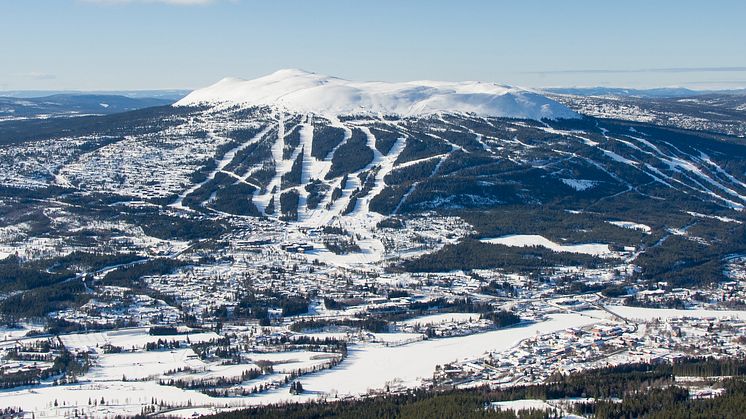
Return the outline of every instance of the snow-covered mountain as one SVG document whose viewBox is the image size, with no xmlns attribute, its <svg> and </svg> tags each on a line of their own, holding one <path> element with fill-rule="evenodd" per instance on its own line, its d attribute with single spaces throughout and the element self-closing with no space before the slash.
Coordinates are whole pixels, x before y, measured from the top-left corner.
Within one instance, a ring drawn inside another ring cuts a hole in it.
<svg viewBox="0 0 746 419">
<path fill-rule="evenodd" d="M 286 69 L 252 80 L 226 78 L 213 85 L 193 92 L 178 102 L 176 106 L 235 104 L 246 106 L 278 106 L 292 112 L 302 113 L 311 112 L 324 115 L 375 114 L 414 116 L 442 113 L 465 113 L 485 116 L 530 119 L 551 119 L 576 118 L 577 114 L 566 107 L 540 94 L 523 89 L 491 83 L 477 82 L 458 82 L 420 81 L 393 83 L 383 82 L 356 82 L 294 69 Z"/>
</svg>

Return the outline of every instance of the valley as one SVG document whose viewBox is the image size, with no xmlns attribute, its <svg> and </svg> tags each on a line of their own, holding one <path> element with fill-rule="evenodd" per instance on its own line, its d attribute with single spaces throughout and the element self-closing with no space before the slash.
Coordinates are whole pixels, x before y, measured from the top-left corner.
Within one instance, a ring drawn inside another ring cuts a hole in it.
<svg viewBox="0 0 746 419">
<path fill-rule="evenodd" d="M 668 123 L 590 111 L 583 96 L 558 98 L 486 83 L 357 83 L 292 69 L 249 81 L 228 79 L 190 94 L 176 104 L 101 116 L 0 122 L 0 347 L 0 401 L 40 417 L 208 414 L 273 403 L 350 400 L 372 395 L 402 395 L 414 389 L 457 390 L 486 385 L 498 389 L 546 383 L 552 377 L 638 363 L 670 363 L 685 357 L 743 358 L 746 354 L 746 216 L 746 146 L 738 131 L 691 123 Z"/>
</svg>

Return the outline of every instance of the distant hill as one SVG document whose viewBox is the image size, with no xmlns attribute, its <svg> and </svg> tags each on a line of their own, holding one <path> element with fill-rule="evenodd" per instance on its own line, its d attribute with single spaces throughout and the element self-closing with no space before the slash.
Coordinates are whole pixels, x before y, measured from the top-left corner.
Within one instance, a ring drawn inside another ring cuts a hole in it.
<svg viewBox="0 0 746 419">
<path fill-rule="evenodd" d="M 156 106 L 168 105 L 174 102 L 174 99 L 150 97 L 136 98 L 119 95 L 85 94 L 56 94 L 47 96 L 27 98 L 13 97 L 0 97 L 0 120 L 5 120 L 47 117 L 64 117 L 84 115 L 100 115 L 118 113 Z"/>
<path fill-rule="evenodd" d="M 90 95 L 123 96 L 130 98 L 154 98 L 170 100 L 174 102 L 182 98 L 192 91 L 188 89 L 158 89 L 156 90 L 99 90 L 95 91 L 73 90 L 16 90 L 0 91 L 0 97 L 25 98 L 38 98 L 56 95 Z"/>
<path fill-rule="evenodd" d="M 539 119 L 578 118 L 577 114 L 560 104 L 538 93 L 514 87 L 484 82 L 447 82 L 427 80 L 395 83 L 379 82 L 357 82 L 296 69 L 286 69 L 252 80 L 226 78 L 208 87 L 194 91 L 175 104 L 179 106 L 204 105 L 272 106 L 298 113 L 313 112 L 320 115 L 335 116 L 348 114 L 419 116 L 441 113 L 468 113 L 482 116 Z"/>
<path fill-rule="evenodd" d="M 678 87 L 643 89 L 634 89 L 610 87 L 578 87 L 574 88 L 550 88 L 542 89 L 546 92 L 558 94 L 567 94 L 581 96 L 610 96 L 627 97 L 650 98 L 675 98 L 714 94 L 746 95 L 746 89 L 722 90 L 694 90 Z"/>
</svg>

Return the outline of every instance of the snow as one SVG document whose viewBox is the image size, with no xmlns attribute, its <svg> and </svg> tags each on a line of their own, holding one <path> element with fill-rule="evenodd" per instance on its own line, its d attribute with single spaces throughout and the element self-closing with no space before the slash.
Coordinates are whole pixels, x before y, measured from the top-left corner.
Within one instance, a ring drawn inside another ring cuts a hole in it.
<svg viewBox="0 0 746 419">
<path fill-rule="evenodd" d="M 81 349 L 100 347 L 107 344 L 124 348 L 144 348 L 148 342 L 157 342 L 159 339 L 184 341 L 188 338 L 193 343 L 201 342 L 220 338 L 215 332 L 206 332 L 190 334 L 184 334 L 168 336 L 152 336 L 148 334 L 149 328 L 128 328 L 105 332 L 86 333 L 63 335 L 60 338 L 65 346 L 69 349 L 83 350 Z"/>
<path fill-rule="evenodd" d="M 418 333 L 410 333 L 400 332 L 398 333 L 373 333 L 371 334 L 374 338 L 376 342 L 382 342 L 392 344 L 400 344 L 409 343 L 418 340 L 423 340 L 425 337 L 425 335 Z"/>
<path fill-rule="evenodd" d="M 382 82 L 355 82 L 300 70 L 286 69 L 252 80 L 226 78 L 208 87 L 196 90 L 175 104 L 175 106 L 187 106 L 207 104 L 236 104 L 248 106 L 279 106 L 293 112 L 302 113 L 313 112 L 332 115 L 371 113 L 375 114 L 424 115 L 442 112 L 471 113 L 486 116 L 538 119 L 577 118 L 577 114 L 562 105 L 535 92 L 493 83 L 469 81 L 463 82 L 418 81 L 394 83 Z"/>
<path fill-rule="evenodd" d="M 201 186 L 214 179 L 218 172 L 222 172 L 227 165 L 231 162 L 237 153 L 262 139 L 272 127 L 266 127 L 252 139 L 237 146 L 226 153 L 220 160 L 216 162 L 216 168 L 208 174 L 208 176 L 201 182 L 182 192 L 171 206 L 178 208 L 184 208 L 183 201 L 188 195 L 198 190 Z M 217 136 L 213 133 L 208 133 L 212 138 Z"/>
<path fill-rule="evenodd" d="M 174 350 L 167 350 L 105 354 L 99 355 L 94 367 L 86 375 L 86 379 L 93 381 L 112 381 L 119 380 L 123 377 L 129 379 L 145 379 L 162 375 L 168 371 L 188 367 L 195 369 L 203 369 L 206 365 L 198 359 L 192 349 L 176 349 Z"/>
<path fill-rule="evenodd" d="M 479 320 L 479 315 L 472 313 L 443 313 L 441 314 L 437 314 L 417 317 L 403 321 L 402 324 L 413 325 L 430 325 L 442 323 L 461 323 Z"/>
<path fill-rule="evenodd" d="M 612 151 L 599 148 L 603 153 L 613 160 L 622 163 L 632 166 L 636 167 L 638 163 L 636 162 L 623 157 L 616 153 Z"/>
<path fill-rule="evenodd" d="M 4 342 L 13 340 L 18 339 L 23 337 L 27 334 L 32 331 L 38 331 L 43 330 L 43 327 L 29 324 L 23 324 L 16 327 L 0 326 L 0 342 Z"/>
<path fill-rule="evenodd" d="M 375 138 L 368 128 L 364 127 L 362 130 L 366 133 L 368 140 L 368 147 L 374 151 L 374 159 L 363 171 L 372 169 L 377 166 L 379 169 L 374 178 L 374 185 L 369 193 L 365 196 L 358 199 L 356 206 L 351 215 L 356 216 L 362 212 L 369 211 L 370 201 L 384 190 L 386 185 L 384 179 L 393 169 L 394 163 L 405 146 L 405 137 L 399 137 L 386 156 L 382 155 L 375 146 Z"/>
<path fill-rule="evenodd" d="M 151 353 L 121 354 L 104 355 L 98 360 L 100 365 L 107 364 L 103 372 L 96 366 L 77 384 L 4 390 L 2 394 L 3 404 L 10 406 L 21 406 L 30 411 L 34 411 L 37 417 L 68 417 L 76 406 L 93 416 L 133 415 L 140 413 L 142 406 L 150 403 L 152 398 L 174 405 L 180 405 L 184 409 L 173 413 L 182 417 L 190 415 L 196 410 L 206 412 L 213 408 L 221 409 L 270 403 L 312 401 L 325 394 L 333 395 L 338 394 L 363 395 L 370 389 L 380 389 L 389 384 L 415 385 L 432 376 L 436 366 L 460 359 L 470 359 L 488 352 L 508 349 L 523 339 L 572 327 L 580 327 L 596 323 L 598 319 L 585 315 L 575 313 L 551 315 L 548 320 L 484 333 L 459 337 L 429 340 L 394 347 L 377 344 L 351 345 L 346 359 L 335 368 L 305 375 L 302 380 L 306 393 L 294 397 L 283 387 L 250 397 L 236 398 L 216 398 L 197 392 L 159 385 L 152 381 L 119 381 L 122 375 L 134 377 L 155 374 L 188 362 L 185 356 L 192 350 L 159 351 Z M 269 359 L 288 365 L 275 367 L 283 370 L 309 366 L 324 361 L 316 352 L 265 353 L 250 355 L 256 360 Z M 89 399 L 100 400 L 104 396 L 107 405 L 89 406 Z M 65 401 L 66 406 L 53 407 L 54 400 Z M 404 334 L 393 334 L 400 338 Z M 113 366 L 117 371 L 109 371 Z"/>
<path fill-rule="evenodd" d="M 512 411 L 515 413 L 522 410 L 551 411 L 557 410 L 563 419 L 580 419 L 585 417 L 567 413 L 568 408 L 573 404 L 593 401 L 593 399 L 587 398 L 566 398 L 564 399 L 550 399 L 546 400 L 536 399 L 525 399 L 509 401 L 503 401 L 493 402 L 490 404 L 491 408 L 503 411 Z"/>
<path fill-rule="evenodd" d="M 665 309 L 645 308 L 626 306 L 606 306 L 607 310 L 626 318 L 636 320 L 641 320 L 645 321 L 655 319 L 666 319 L 686 317 L 693 318 L 736 318 L 746 320 L 746 311 L 718 310 L 705 310 L 699 309 L 695 310 L 673 309 Z"/>
<path fill-rule="evenodd" d="M 643 224 L 633 222 L 629 221 L 606 221 L 610 224 L 623 228 L 637 230 L 650 234 L 652 230 L 650 226 Z"/>
<path fill-rule="evenodd" d="M 503 410 L 510 410 L 516 412 L 523 410 L 537 410 L 544 411 L 553 409 L 553 406 L 549 405 L 546 401 L 542 400 L 534 399 L 523 399 L 521 400 L 507 401 L 495 402 L 491 403 L 491 407 Z"/>
<path fill-rule="evenodd" d="M 569 186 L 577 191 L 583 191 L 592 188 L 598 184 L 598 182 L 593 180 L 579 179 L 575 179 L 561 178 L 562 182 Z"/>
<path fill-rule="evenodd" d="M 341 394 L 364 394 L 370 389 L 384 388 L 387 383 L 397 381 L 404 385 L 415 385 L 432 376 L 435 366 L 461 359 L 469 359 L 482 355 L 488 351 L 501 351 L 509 348 L 523 339 L 534 336 L 538 333 L 546 333 L 571 327 L 579 327 L 595 323 L 597 319 L 577 314 L 557 314 L 550 317 L 547 321 L 467 336 L 421 341 L 407 345 L 394 347 L 372 346 L 350 346 L 347 359 L 333 369 L 303 377 L 303 385 L 305 389 L 314 391 L 331 392 L 336 389 Z"/>
<path fill-rule="evenodd" d="M 538 246 L 546 248 L 556 252 L 567 252 L 585 254 L 596 256 L 611 255 L 612 253 L 607 244 L 594 243 L 567 245 L 562 245 L 554 242 L 540 235 L 508 235 L 503 237 L 482 239 L 482 243 L 498 244 L 515 247 L 523 247 Z"/>
<path fill-rule="evenodd" d="M 129 382 L 114 381 L 112 382 L 88 383 L 58 386 L 43 386 L 32 389 L 28 388 L 20 388 L 3 392 L 2 401 L 4 406 L 23 406 L 25 410 L 34 412 L 35 417 L 72 417 L 74 408 L 84 411 L 91 417 L 113 417 L 117 415 L 133 416 L 141 413 L 142 406 L 150 403 L 153 398 L 181 404 L 186 408 L 188 403 L 198 404 L 213 403 L 217 405 L 224 405 L 229 404 L 230 400 L 222 399 L 216 399 L 196 391 L 182 390 L 178 388 L 169 386 L 161 386 L 154 382 Z M 103 397 L 107 403 L 96 406 L 89 405 L 89 400 L 101 400 Z M 54 400 L 58 400 L 59 406 L 54 406 Z M 65 406 L 61 404 L 64 400 Z"/>
<path fill-rule="evenodd" d="M 339 355 L 320 352 L 300 351 L 291 351 L 289 352 L 247 353 L 244 355 L 246 359 L 249 359 L 256 363 L 260 361 L 268 361 L 272 362 L 274 371 L 280 373 L 290 373 L 295 370 L 309 368 L 315 365 L 321 364 L 331 359 L 339 357 Z"/>
<path fill-rule="evenodd" d="M 729 223 L 742 224 L 742 222 L 729 217 L 710 215 L 695 212 L 687 211 L 687 215 L 688 214 L 694 217 L 701 218 L 717 220 L 725 223 Z"/>
</svg>

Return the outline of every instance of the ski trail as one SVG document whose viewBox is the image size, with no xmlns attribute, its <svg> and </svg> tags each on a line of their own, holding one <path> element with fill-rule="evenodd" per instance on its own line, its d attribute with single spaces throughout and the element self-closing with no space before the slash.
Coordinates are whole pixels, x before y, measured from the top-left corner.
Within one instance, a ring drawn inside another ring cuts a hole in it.
<svg viewBox="0 0 746 419">
<path fill-rule="evenodd" d="M 700 151 L 700 160 L 710 165 L 719 173 L 724 176 L 733 183 L 742 187 L 742 188 L 746 188 L 746 183 L 743 182 L 736 178 L 732 175 L 723 169 L 718 164 L 711 160 L 710 156 Z"/>
<path fill-rule="evenodd" d="M 331 163 L 333 156 L 337 150 L 339 148 L 350 140 L 352 136 L 352 130 L 348 127 L 335 118 L 336 119 L 331 120 L 331 124 L 330 126 L 342 129 L 344 132 L 344 136 L 342 141 L 333 148 L 323 160 L 323 165 L 318 164 L 312 173 L 313 177 L 318 179 L 323 180 L 331 168 Z M 314 176 L 316 173 L 318 177 Z"/>
<path fill-rule="evenodd" d="M 274 198 L 275 206 L 275 213 L 278 213 L 277 207 L 279 203 L 280 185 L 282 176 L 290 168 L 284 167 L 288 165 L 283 159 L 283 152 L 285 144 L 285 115 L 280 113 L 278 117 L 277 128 L 277 139 L 271 148 L 271 152 L 275 167 L 275 175 L 268 184 L 264 193 L 260 191 L 256 191 L 252 200 L 254 204 L 263 215 L 270 201 Z"/>
<path fill-rule="evenodd" d="M 396 164 L 395 169 L 401 169 L 405 168 L 421 163 L 442 158 L 447 157 L 447 154 L 439 154 L 432 156 L 423 158 L 415 160 L 411 160 L 397 165 Z"/>
<path fill-rule="evenodd" d="M 341 216 L 348 206 L 350 202 L 353 193 L 362 187 L 362 183 L 358 175 L 373 168 L 382 160 L 383 156 L 375 147 L 375 137 L 367 127 L 358 127 L 366 136 L 366 146 L 372 150 L 374 154 L 372 161 L 363 168 L 355 172 L 348 174 L 346 184 L 342 190 L 342 195 L 332 204 L 327 213 L 319 217 L 318 221 L 329 221 L 337 216 Z"/>
<path fill-rule="evenodd" d="M 402 205 L 403 205 L 419 184 L 419 181 L 412 184 L 408 190 L 402 197 L 395 208 L 392 212 L 392 216 L 398 214 Z M 447 158 L 447 155 L 440 160 L 431 173 L 428 178 L 430 178 L 436 175 L 440 168 Z M 456 151 L 453 148 L 451 152 Z"/>
<path fill-rule="evenodd" d="M 226 174 L 227 175 L 235 179 L 236 179 L 236 183 L 241 183 L 246 185 L 251 186 L 256 189 L 261 189 L 261 186 L 245 179 L 242 177 L 230 171 L 224 170 L 220 170 L 220 173 Z"/>
<path fill-rule="evenodd" d="M 355 209 L 348 215 L 357 216 L 364 210 L 370 212 L 370 201 L 376 196 L 382 192 L 386 185 L 384 181 L 385 176 L 389 174 L 394 169 L 394 163 L 404 148 L 406 141 L 406 137 L 400 136 L 396 141 L 389 151 L 387 155 L 383 156 L 376 150 L 377 155 L 379 156 L 378 161 L 374 158 L 374 164 L 379 168 L 375 175 L 373 188 L 364 196 L 357 199 Z M 375 140 L 375 139 L 368 128 L 363 128 L 364 132 Z"/>
<path fill-rule="evenodd" d="M 683 185 L 693 190 L 712 197 L 724 203 L 729 207 L 740 210 L 744 208 L 744 203 L 746 203 L 746 197 L 735 190 L 730 188 L 712 177 L 704 171 L 707 165 L 702 163 L 702 168 L 694 162 L 686 159 L 686 157 L 695 158 L 694 156 L 684 153 L 673 145 L 666 143 L 681 154 L 682 156 L 665 153 L 662 149 L 645 139 L 630 135 L 625 136 L 642 144 L 654 152 L 653 153 L 641 151 L 655 157 L 672 171 L 680 174 L 693 183 L 696 187 L 691 186 L 663 173 L 657 169 L 656 172 L 670 181 L 674 181 Z M 737 199 L 739 202 L 727 198 L 715 192 L 711 187 L 730 197 Z M 695 179 L 695 177 L 709 185 L 710 187 Z M 723 176 L 729 175 L 723 171 Z M 650 169 L 652 166 L 645 164 Z M 627 145 L 634 147 L 630 144 Z"/>
<path fill-rule="evenodd" d="M 183 192 L 178 196 L 176 201 L 168 205 L 171 207 L 181 209 L 189 209 L 183 206 L 183 201 L 185 197 L 194 192 L 213 179 L 217 173 L 223 171 L 226 166 L 232 161 L 237 153 L 254 144 L 261 140 L 267 132 L 271 129 L 271 125 L 265 128 L 250 140 L 239 145 L 225 153 L 221 159 L 217 161 L 217 164 L 215 169 L 209 173 L 205 180 L 195 185 Z M 224 137 L 220 137 L 213 132 L 209 132 L 208 135 L 211 139 L 225 139 Z"/>
<path fill-rule="evenodd" d="M 305 220 L 310 221 L 314 225 L 324 225 L 329 223 L 333 219 L 335 214 L 326 208 L 336 207 L 338 203 L 342 198 L 338 198 L 334 203 L 331 199 L 332 192 L 335 188 L 345 186 L 343 189 L 343 197 L 347 190 L 346 185 L 341 185 L 342 178 L 334 180 L 324 198 L 319 204 L 316 209 L 306 211 Z M 352 130 L 337 119 L 334 118 L 330 120 L 330 126 L 343 129 L 344 133 L 344 137 L 342 141 L 331 150 L 323 160 L 318 160 L 313 158 L 309 173 L 311 178 L 318 179 L 324 181 L 327 174 L 331 168 L 331 161 L 333 156 L 337 149 L 347 142 L 352 136 Z"/>
<path fill-rule="evenodd" d="M 303 153 L 302 162 L 301 185 L 298 189 L 299 195 L 298 214 L 297 219 L 300 223 L 306 219 L 308 210 L 307 205 L 308 196 L 309 194 L 305 187 L 310 181 L 313 170 L 317 161 L 313 157 L 311 153 L 313 138 L 313 127 L 310 116 L 306 116 L 305 122 L 301 124 L 300 133 L 300 144 L 299 146 Z"/>
</svg>

